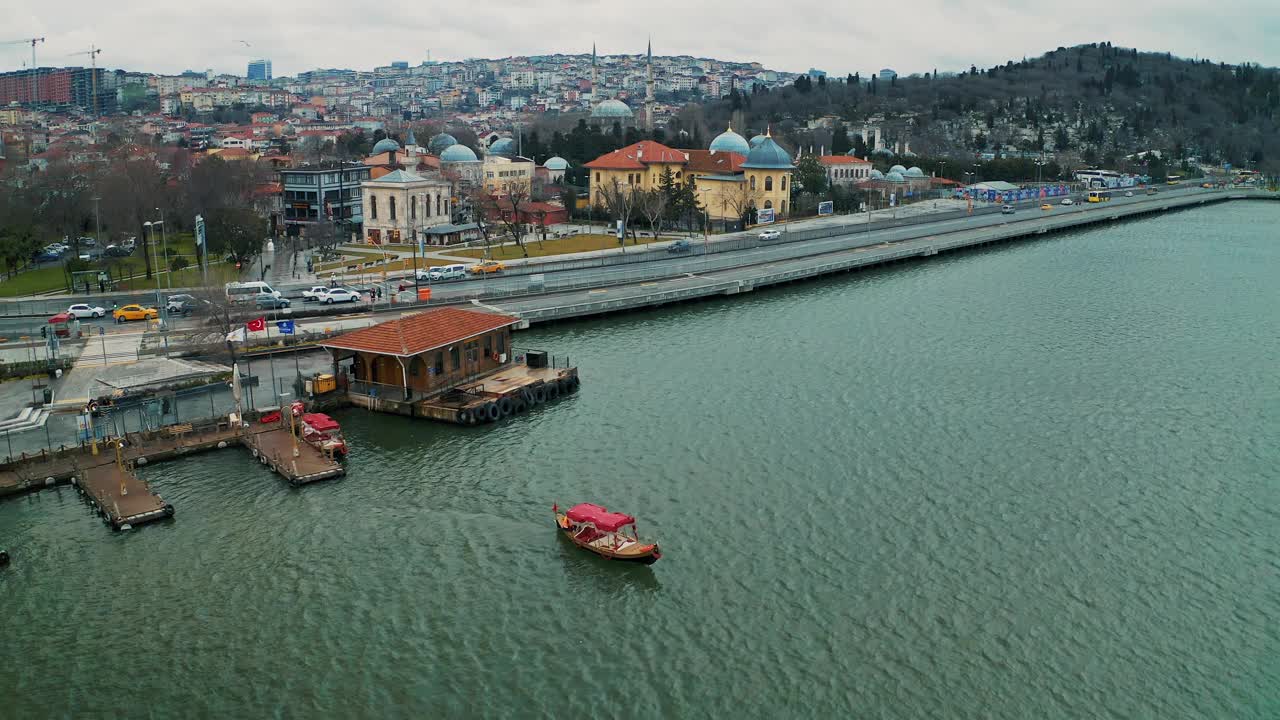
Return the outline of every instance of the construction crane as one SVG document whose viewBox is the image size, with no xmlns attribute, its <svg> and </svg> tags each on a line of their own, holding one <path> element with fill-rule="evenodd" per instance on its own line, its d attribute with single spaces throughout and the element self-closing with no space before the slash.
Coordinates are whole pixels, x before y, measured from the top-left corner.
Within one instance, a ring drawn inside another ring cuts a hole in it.
<svg viewBox="0 0 1280 720">
<path fill-rule="evenodd" d="M 98 120 L 99 112 L 98 104 L 99 100 L 97 89 L 96 57 L 102 50 L 91 45 L 89 50 L 75 53 L 71 53 L 67 56 L 89 55 L 91 58 L 91 64 L 92 68 L 91 73 L 91 88 L 93 103 L 93 118 Z"/>
<path fill-rule="evenodd" d="M 37 44 L 45 42 L 45 37 L 36 37 L 10 41 L 0 42 L 0 45 L 27 44 L 31 45 L 32 61 L 31 65 L 32 75 L 32 85 L 31 102 L 34 107 L 38 100 L 38 74 L 36 62 L 36 54 L 35 49 Z"/>
</svg>

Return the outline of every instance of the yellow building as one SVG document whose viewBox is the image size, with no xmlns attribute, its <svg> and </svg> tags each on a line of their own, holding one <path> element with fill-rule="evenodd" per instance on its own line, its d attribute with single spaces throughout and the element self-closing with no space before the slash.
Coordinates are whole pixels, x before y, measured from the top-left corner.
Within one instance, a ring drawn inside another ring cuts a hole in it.
<svg viewBox="0 0 1280 720">
<path fill-rule="evenodd" d="M 700 205 L 709 219 L 725 223 L 738 221 L 745 216 L 754 216 L 753 210 L 773 210 L 776 220 L 788 214 L 793 167 L 790 155 L 773 140 L 770 134 L 758 136 L 750 143 L 730 129 L 713 140 L 708 150 L 676 150 L 652 141 L 643 141 L 606 154 L 586 164 L 590 172 L 589 201 L 593 206 L 607 206 L 601 191 L 617 182 L 620 187 L 641 191 L 658 189 L 663 172 L 669 169 L 674 180 L 691 184 Z"/>
<path fill-rule="evenodd" d="M 497 155 L 486 155 L 482 162 L 483 181 L 487 189 L 494 193 L 503 193 L 508 186 L 517 185 L 526 193 L 531 191 L 535 165 L 534 161 L 521 157 L 509 157 Z"/>
</svg>

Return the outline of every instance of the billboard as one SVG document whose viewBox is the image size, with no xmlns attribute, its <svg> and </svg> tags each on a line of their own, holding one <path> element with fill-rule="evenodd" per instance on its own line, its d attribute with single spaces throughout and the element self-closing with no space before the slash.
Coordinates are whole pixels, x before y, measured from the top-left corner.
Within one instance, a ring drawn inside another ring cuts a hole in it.
<svg viewBox="0 0 1280 720">
<path fill-rule="evenodd" d="M 817 212 L 819 216 L 830 215 L 834 214 L 834 205 L 833 201 L 823 201 L 818 204 Z"/>
<path fill-rule="evenodd" d="M 757 211 L 757 224 L 772 224 L 775 220 L 775 213 L 773 208 L 764 208 Z"/>
</svg>

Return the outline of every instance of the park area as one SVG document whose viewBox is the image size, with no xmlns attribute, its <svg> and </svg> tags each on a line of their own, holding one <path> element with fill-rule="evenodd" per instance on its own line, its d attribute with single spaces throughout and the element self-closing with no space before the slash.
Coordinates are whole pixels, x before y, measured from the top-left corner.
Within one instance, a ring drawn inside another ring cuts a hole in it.
<svg viewBox="0 0 1280 720">
<path fill-rule="evenodd" d="M 487 256 L 498 261 L 594 251 L 619 248 L 616 236 L 601 234 L 580 234 L 562 238 L 550 239 L 544 241 L 534 240 L 526 241 L 525 246 L 526 255 L 515 243 L 489 247 Z M 461 250 L 446 250 L 441 252 L 450 256 L 480 259 L 486 256 L 485 248 L 472 248 Z M 653 237 L 642 237 L 637 240 L 628 238 L 627 247 L 655 242 Z"/>
</svg>

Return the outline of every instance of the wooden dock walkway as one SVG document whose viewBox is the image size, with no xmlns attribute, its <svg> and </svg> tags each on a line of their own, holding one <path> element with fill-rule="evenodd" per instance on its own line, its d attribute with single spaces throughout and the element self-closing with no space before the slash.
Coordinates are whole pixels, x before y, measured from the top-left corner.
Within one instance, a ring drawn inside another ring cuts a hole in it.
<svg viewBox="0 0 1280 720">
<path fill-rule="evenodd" d="M 240 445 L 249 449 L 264 464 L 296 486 L 343 475 L 346 468 L 315 447 L 299 439 L 295 442 L 286 423 L 252 423 L 247 427 L 237 427 L 222 419 L 195 425 L 190 423 L 168 426 L 159 430 L 127 434 L 117 454 L 115 439 L 98 442 L 98 455 L 87 445 L 25 457 L 0 467 L 0 497 L 22 493 L 66 482 L 71 482 L 114 530 L 130 529 L 146 522 L 173 517 L 176 509 L 151 490 L 146 482 L 137 477 L 133 468 L 189 454 Z"/>
</svg>

